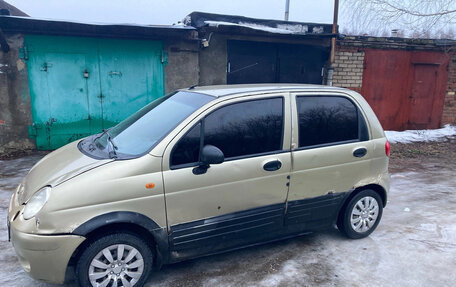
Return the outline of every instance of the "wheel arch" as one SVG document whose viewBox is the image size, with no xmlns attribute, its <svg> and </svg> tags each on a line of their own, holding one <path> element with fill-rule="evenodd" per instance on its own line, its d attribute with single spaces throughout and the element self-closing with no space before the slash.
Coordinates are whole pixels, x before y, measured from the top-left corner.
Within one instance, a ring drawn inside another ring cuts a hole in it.
<svg viewBox="0 0 456 287">
<path fill-rule="evenodd" d="M 159 268 L 167 261 L 168 247 L 168 240 L 166 227 L 162 228 L 155 222 L 147 216 L 135 212 L 123 211 L 118 211 L 97 216 L 82 224 L 73 231 L 72 234 L 85 237 L 86 239 L 73 253 L 69 265 L 74 265 L 82 252 L 87 245 L 94 240 L 108 234 L 123 232 L 132 233 L 145 240 L 154 253 L 154 267 Z"/>
<path fill-rule="evenodd" d="M 367 185 L 355 188 L 345 199 L 339 209 L 337 216 L 337 221 L 339 221 L 345 209 L 352 198 L 362 191 L 368 189 L 372 190 L 378 194 L 381 198 L 383 207 L 385 207 L 387 203 L 387 193 L 385 189 L 380 185 L 376 184 L 371 184 Z"/>
</svg>

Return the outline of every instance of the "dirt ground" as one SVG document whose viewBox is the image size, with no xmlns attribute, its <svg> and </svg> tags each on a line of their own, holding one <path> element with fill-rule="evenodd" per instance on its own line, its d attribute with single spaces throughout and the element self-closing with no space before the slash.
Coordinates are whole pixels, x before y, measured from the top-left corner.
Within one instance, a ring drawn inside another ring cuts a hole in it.
<svg viewBox="0 0 456 287">
<path fill-rule="evenodd" d="M 435 162 L 436 161 L 446 165 L 451 165 L 456 163 L 456 137 L 448 137 L 441 140 L 442 141 L 430 142 L 422 142 L 405 144 L 401 143 L 392 144 L 391 149 L 390 164 L 389 168 L 391 172 L 399 171 L 410 166 L 410 164 L 431 161 Z"/>
<path fill-rule="evenodd" d="M 424 286 L 454 286 L 456 281 L 456 192 L 456 137 L 439 142 L 406 144 L 393 144 L 390 164 L 391 182 L 388 204 L 385 208 L 383 218 L 376 231 L 367 238 L 359 240 L 349 240 L 342 236 L 336 229 L 324 231 L 291 239 L 218 255 L 206 257 L 164 267 L 160 271 L 154 272 L 146 286 Z M 6 211 L 11 193 L 31 166 L 44 155 L 36 154 L 9 160 L 0 160 L 0 261 L 0 286 L 52 286 L 32 280 L 21 269 L 10 243 L 6 241 Z M 75 286 L 72 281 L 67 286 Z"/>
</svg>

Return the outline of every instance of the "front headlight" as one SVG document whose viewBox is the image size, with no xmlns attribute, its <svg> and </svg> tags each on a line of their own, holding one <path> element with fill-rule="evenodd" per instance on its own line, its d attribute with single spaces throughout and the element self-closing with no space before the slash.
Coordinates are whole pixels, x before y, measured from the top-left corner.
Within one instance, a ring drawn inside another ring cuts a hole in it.
<svg viewBox="0 0 456 287">
<path fill-rule="evenodd" d="M 23 215 L 26 220 L 31 218 L 35 216 L 43 207 L 46 203 L 50 195 L 51 187 L 49 186 L 45 186 L 32 196 L 30 199 L 27 203 L 25 207 Z"/>
</svg>

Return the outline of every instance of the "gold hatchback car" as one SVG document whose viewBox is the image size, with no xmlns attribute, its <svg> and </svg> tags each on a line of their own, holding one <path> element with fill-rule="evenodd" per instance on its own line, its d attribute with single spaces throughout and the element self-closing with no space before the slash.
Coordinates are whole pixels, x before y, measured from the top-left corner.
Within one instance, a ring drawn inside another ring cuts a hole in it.
<svg viewBox="0 0 456 287">
<path fill-rule="evenodd" d="M 196 87 L 177 91 L 154 101 L 111 129 L 65 146 L 47 155 L 33 167 L 12 196 L 8 216 L 8 227 L 13 244 L 23 269 L 35 279 L 62 284 L 72 267 L 77 281 L 80 286 L 143 286 L 153 268 L 203 255 L 222 252 L 334 226 L 350 238 L 365 238 L 378 226 L 386 202 L 389 185 L 388 163 L 389 145 L 378 119 L 363 97 L 350 90 L 325 86 L 268 84 Z"/>
</svg>

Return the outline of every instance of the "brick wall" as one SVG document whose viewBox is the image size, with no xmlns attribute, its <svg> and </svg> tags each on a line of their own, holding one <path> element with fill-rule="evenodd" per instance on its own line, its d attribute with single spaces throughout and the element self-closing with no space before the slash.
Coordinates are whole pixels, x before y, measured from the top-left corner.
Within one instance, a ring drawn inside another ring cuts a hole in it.
<svg viewBox="0 0 456 287">
<path fill-rule="evenodd" d="M 447 124 L 456 124 L 456 52 L 453 52 L 449 63 L 448 70 L 448 81 L 446 93 L 444 103 L 444 107 L 442 117 L 442 125 Z"/>
<path fill-rule="evenodd" d="M 352 49 L 342 48 L 339 47 L 336 51 L 335 55 L 335 59 L 333 81 L 333 85 L 336 86 L 347 88 L 360 92 L 362 86 L 363 70 L 364 56 L 364 52 L 356 49 Z"/>
</svg>

